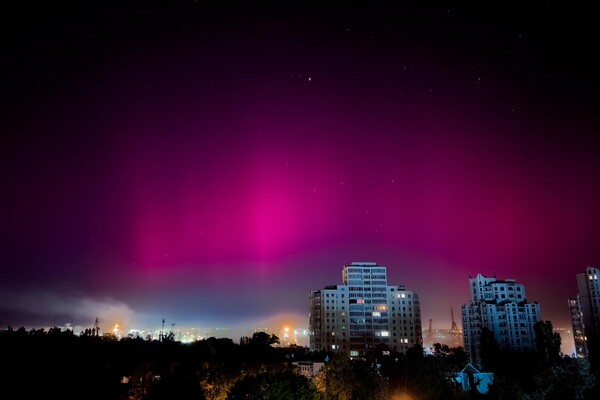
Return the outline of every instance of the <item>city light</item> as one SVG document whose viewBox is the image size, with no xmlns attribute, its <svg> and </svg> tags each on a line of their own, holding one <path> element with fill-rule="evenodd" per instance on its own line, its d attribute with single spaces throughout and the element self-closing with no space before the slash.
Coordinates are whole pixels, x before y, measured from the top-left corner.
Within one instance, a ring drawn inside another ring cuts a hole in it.
<svg viewBox="0 0 600 400">
<path fill-rule="evenodd" d="M 397 394 L 395 395 L 390 398 L 390 400 L 418 400 L 418 399 L 405 392 L 401 392 L 403 393 Z"/>
<path fill-rule="evenodd" d="M 113 336 L 118 339 L 121 339 L 122 337 L 121 332 L 121 328 L 118 323 L 116 323 L 113 328 L 112 331 Z"/>
</svg>

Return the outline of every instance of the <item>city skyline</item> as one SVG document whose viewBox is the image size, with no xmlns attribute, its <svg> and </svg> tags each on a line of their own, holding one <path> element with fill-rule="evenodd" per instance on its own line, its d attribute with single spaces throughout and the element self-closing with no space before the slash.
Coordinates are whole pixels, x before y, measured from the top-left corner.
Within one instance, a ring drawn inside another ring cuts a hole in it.
<svg viewBox="0 0 600 400">
<path fill-rule="evenodd" d="M 388 280 L 420 293 L 422 322 L 431 319 L 436 327 L 450 327 L 450 310 L 469 302 L 469 278 L 479 274 L 515 279 L 527 287 L 528 297 L 541 303 L 542 318 L 560 327 L 571 326 L 568 299 L 577 293 L 576 276 L 588 266 L 600 266 L 600 138 L 598 134 L 598 63 L 591 54 L 596 29 L 590 13 L 550 4 L 514 9 L 509 6 L 431 7 L 405 5 L 393 10 L 384 6 L 243 4 L 231 7 L 192 1 L 164 4 L 14 4 L 7 9 L 1 43 L 5 52 L 0 97 L 0 181 L 3 193 L 0 199 L 0 326 L 91 325 L 96 317 L 126 326 L 157 326 L 163 317 L 179 326 L 254 326 L 266 321 L 308 321 L 308 292 L 340 281 L 343 266 L 353 261 L 373 261 L 387 267 Z"/>
</svg>

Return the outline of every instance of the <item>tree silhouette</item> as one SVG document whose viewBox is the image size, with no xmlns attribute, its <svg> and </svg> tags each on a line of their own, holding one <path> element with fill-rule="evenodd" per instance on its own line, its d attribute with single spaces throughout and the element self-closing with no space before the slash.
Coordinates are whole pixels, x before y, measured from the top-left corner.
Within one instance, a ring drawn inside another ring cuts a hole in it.
<svg viewBox="0 0 600 400">
<path fill-rule="evenodd" d="M 494 333 L 489 329 L 487 327 L 483 327 L 481 331 L 480 341 L 481 351 L 480 350 L 481 358 L 480 362 L 485 370 L 493 371 L 499 366 L 498 364 L 500 363 L 499 356 L 500 349 L 495 337 Z"/>
<path fill-rule="evenodd" d="M 538 359 L 541 364 L 545 365 L 558 362 L 560 359 L 561 338 L 559 333 L 553 331 L 553 327 L 551 321 L 540 321 L 534 324 L 534 329 L 536 336 L 536 350 Z"/>
<path fill-rule="evenodd" d="M 450 350 L 449 346 L 444 344 L 438 343 L 434 343 L 432 347 L 432 353 L 434 357 L 446 357 L 450 354 Z"/>
<path fill-rule="evenodd" d="M 319 373 L 317 377 L 317 388 L 325 400 L 348 400 L 352 399 L 352 390 L 356 381 L 351 360 L 344 354 L 339 354 L 334 357 Z"/>
<path fill-rule="evenodd" d="M 250 345 L 261 347 L 271 346 L 273 345 L 280 344 L 280 340 L 277 336 L 273 334 L 269 335 L 268 333 L 264 332 L 255 332 L 249 342 Z"/>
<path fill-rule="evenodd" d="M 316 383 L 317 389 L 324 400 L 335 400 L 368 399 L 379 400 L 387 399 L 388 390 L 387 379 L 380 375 L 379 371 L 375 368 L 371 362 L 362 360 L 350 360 L 345 353 L 334 355 L 331 361 L 321 370 L 317 376 Z"/>
<path fill-rule="evenodd" d="M 253 376 L 247 376 L 237 382 L 231 389 L 227 398 L 229 400 L 236 400 L 240 399 L 249 400 L 261 400 L 265 399 L 272 400 L 286 400 L 290 399 L 301 400 L 314 400 L 318 399 L 318 394 L 313 384 L 306 378 L 291 371 L 286 371 L 277 373 L 269 372 L 263 373 Z"/>
</svg>

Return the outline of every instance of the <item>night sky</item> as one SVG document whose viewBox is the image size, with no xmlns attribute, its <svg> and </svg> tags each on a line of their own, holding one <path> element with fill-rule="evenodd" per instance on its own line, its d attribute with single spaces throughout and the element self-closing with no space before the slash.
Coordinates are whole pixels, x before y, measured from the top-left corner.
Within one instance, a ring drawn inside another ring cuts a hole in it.
<svg viewBox="0 0 600 400">
<path fill-rule="evenodd" d="M 479 273 L 514 279 L 526 285 L 528 299 L 541 302 L 542 317 L 560 326 L 570 325 L 567 298 L 577 294 L 575 276 L 589 265 L 600 266 L 600 112 L 597 52 L 598 26 L 590 10 L 549 1 L 533 3 L 529 8 L 504 6 L 399 6 L 295 3 L 291 5 L 209 2 L 80 2 L 60 1 L 3 6 L 0 18 L 2 61 L 0 67 L 0 326 L 90 325 L 98 315 L 107 326 L 117 320 L 129 327 L 159 326 L 161 317 L 180 326 L 253 325 L 286 319 L 308 326 L 308 291 L 341 282 L 341 267 L 353 261 L 374 261 L 387 266 L 389 284 L 404 284 L 421 295 L 424 326 L 431 317 L 435 328 L 450 327 L 450 309 L 469 301 L 468 278 Z"/>
</svg>

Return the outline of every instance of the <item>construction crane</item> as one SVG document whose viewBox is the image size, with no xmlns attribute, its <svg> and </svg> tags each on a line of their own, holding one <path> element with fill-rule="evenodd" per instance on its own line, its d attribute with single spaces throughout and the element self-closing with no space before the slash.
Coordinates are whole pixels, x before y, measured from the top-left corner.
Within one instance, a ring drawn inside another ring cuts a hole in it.
<svg viewBox="0 0 600 400">
<path fill-rule="evenodd" d="M 453 307 L 450 307 L 451 317 L 451 331 L 454 332 L 458 331 L 457 325 L 454 318 L 454 311 Z"/>
</svg>

